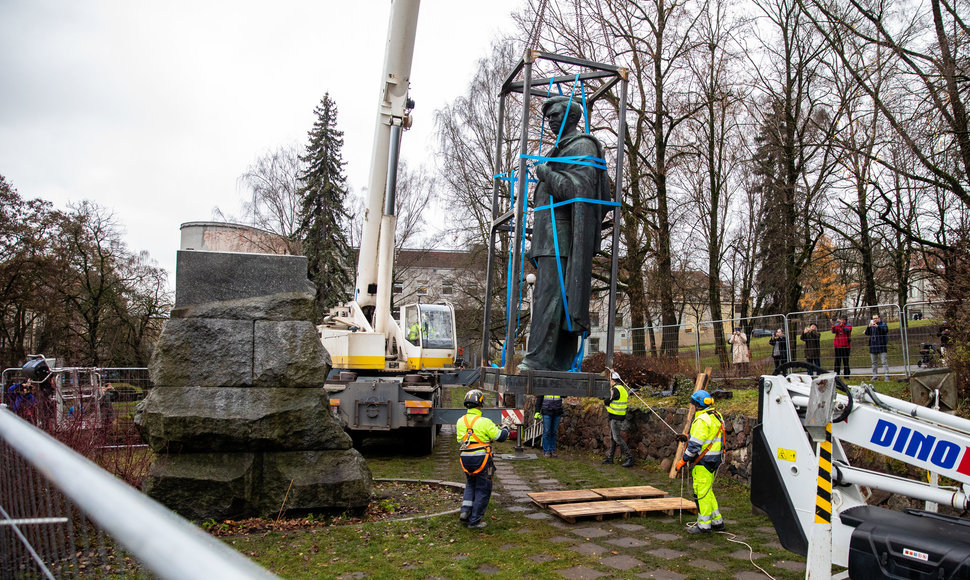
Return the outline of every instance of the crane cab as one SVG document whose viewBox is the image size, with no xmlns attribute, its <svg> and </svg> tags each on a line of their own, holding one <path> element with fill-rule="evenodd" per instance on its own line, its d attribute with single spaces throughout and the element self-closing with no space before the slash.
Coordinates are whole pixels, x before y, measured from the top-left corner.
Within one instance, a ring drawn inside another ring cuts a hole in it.
<svg viewBox="0 0 970 580">
<path fill-rule="evenodd" d="M 406 358 L 408 370 L 423 370 L 452 368 L 457 350 L 454 311 L 452 305 L 447 303 L 431 304 L 418 303 L 402 307 L 399 327 L 402 331 L 401 350 Z"/>
</svg>

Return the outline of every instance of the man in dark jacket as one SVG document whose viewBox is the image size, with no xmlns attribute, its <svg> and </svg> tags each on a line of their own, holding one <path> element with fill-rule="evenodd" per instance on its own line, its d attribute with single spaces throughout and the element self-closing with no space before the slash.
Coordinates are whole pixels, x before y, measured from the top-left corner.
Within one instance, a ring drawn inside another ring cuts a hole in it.
<svg viewBox="0 0 970 580">
<path fill-rule="evenodd" d="M 802 332 L 801 339 L 805 344 L 805 350 L 806 362 L 821 368 L 820 355 L 820 333 L 816 324 L 812 323 Z M 818 373 L 815 371 L 811 371 L 813 376 Z"/>
<path fill-rule="evenodd" d="M 872 366 L 872 380 L 876 380 L 878 373 L 878 360 L 881 359 L 884 370 L 884 380 L 888 380 L 888 359 L 887 355 L 888 337 L 888 325 L 881 318 L 878 314 L 874 314 L 864 333 L 868 336 L 870 354 Z"/>
<path fill-rule="evenodd" d="M 772 355 L 775 365 L 775 370 L 788 361 L 787 338 L 784 333 L 783 329 L 779 328 L 773 336 L 769 340 L 769 344 L 773 346 Z"/>
<path fill-rule="evenodd" d="M 557 432 L 563 413 L 562 397 L 558 395 L 540 395 L 536 397 L 535 410 L 536 408 L 535 419 L 541 418 L 543 426 L 542 439 L 543 452 L 545 457 L 551 457 L 555 455 L 557 444 Z"/>
</svg>

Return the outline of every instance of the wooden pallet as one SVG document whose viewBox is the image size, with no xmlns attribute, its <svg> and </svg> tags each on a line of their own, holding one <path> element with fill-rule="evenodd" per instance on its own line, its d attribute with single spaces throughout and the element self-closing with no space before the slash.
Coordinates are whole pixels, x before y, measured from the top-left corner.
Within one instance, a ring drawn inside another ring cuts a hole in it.
<svg viewBox="0 0 970 580">
<path fill-rule="evenodd" d="M 592 490 L 566 490 L 562 491 L 536 492 L 527 494 L 537 505 L 544 508 L 552 504 L 562 504 L 578 502 L 586 502 L 602 500 L 603 496 Z"/>
<path fill-rule="evenodd" d="M 645 486 L 636 486 L 605 488 L 595 488 L 590 490 L 600 495 L 604 499 L 618 500 L 640 498 L 660 498 L 668 495 L 666 492 L 651 486 L 643 485 Z"/>
<path fill-rule="evenodd" d="M 619 502 L 635 511 L 637 515 L 642 516 L 649 512 L 663 512 L 668 515 L 672 515 L 677 511 L 687 511 L 693 513 L 697 513 L 697 507 L 695 502 L 679 497 L 663 497 L 661 498 L 619 500 Z"/>
<path fill-rule="evenodd" d="M 581 518 L 590 517 L 598 521 L 603 520 L 604 516 L 611 515 L 622 515 L 622 517 L 627 517 L 632 513 L 636 513 L 636 509 L 626 505 L 619 501 L 606 500 L 600 501 L 551 505 L 548 508 L 564 520 L 570 523 L 576 523 L 576 518 Z"/>
</svg>

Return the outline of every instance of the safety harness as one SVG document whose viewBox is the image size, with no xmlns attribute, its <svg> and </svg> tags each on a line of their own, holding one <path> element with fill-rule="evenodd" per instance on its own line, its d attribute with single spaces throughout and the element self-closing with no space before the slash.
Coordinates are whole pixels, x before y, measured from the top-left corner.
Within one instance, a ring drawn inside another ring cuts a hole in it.
<svg viewBox="0 0 970 580">
<path fill-rule="evenodd" d="M 485 458 L 479 467 L 474 471 L 469 471 L 465 466 L 460 456 L 459 460 L 462 470 L 469 475 L 476 475 L 482 471 L 489 462 L 492 457 L 492 448 L 490 444 L 481 440 L 474 431 L 474 425 L 482 416 L 476 415 L 470 424 L 468 418 L 470 415 L 467 414 L 462 418 L 466 428 L 466 432 L 462 441 L 460 448 L 461 452 L 485 450 Z"/>
<path fill-rule="evenodd" d="M 723 449 L 725 434 L 725 430 L 723 417 L 716 411 L 710 409 L 709 413 L 713 414 L 718 419 L 720 427 L 720 439 Z M 695 467 L 713 446 L 716 440 L 712 441 L 705 447 L 701 451 L 691 464 L 691 467 Z"/>
</svg>

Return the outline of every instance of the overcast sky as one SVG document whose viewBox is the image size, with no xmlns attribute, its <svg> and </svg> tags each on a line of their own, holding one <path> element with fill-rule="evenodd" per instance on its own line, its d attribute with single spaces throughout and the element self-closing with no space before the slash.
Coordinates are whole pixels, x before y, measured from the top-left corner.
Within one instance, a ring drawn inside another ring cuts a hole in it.
<svg viewBox="0 0 970 580">
<path fill-rule="evenodd" d="M 147 250 L 169 273 L 172 286 L 180 223 L 209 220 L 215 207 L 236 215 L 246 193 L 237 179 L 259 155 L 282 145 L 304 146 L 315 106 L 327 90 L 338 105 L 338 127 L 345 132 L 344 158 L 351 187 L 357 191 L 366 185 L 391 0 L 274 0 L 164 0 L 0 0 L 0 171 L 24 198 L 43 198 L 64 209 L 70 201 L 91 200 L 114 210 L 132 251 Z M 431 147 L 432 111 L 464 93 L 478 59 L 486 56 L 491 39 L 511 28 L 510 14 L 522 0 L 422 0 L 411 81 L 415 128 L 406 134 L 401 153 L 410 164 L 421 164 Z"/>
</svg>

